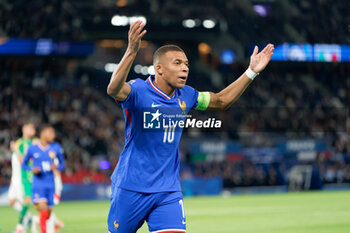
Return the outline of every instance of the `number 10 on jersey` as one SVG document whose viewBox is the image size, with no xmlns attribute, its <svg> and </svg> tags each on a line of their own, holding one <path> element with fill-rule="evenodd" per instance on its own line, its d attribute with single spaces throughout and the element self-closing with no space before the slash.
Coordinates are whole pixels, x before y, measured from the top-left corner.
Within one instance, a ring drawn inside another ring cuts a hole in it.
<svg viewBox="0 0 350 233">
<path fill-rule="evenodd" d="M 174 141 L 175 127 L 176 126 L 165 126 L 163 127 L 164 131 L 163 143 L 172 143 Z"/>
</svg>

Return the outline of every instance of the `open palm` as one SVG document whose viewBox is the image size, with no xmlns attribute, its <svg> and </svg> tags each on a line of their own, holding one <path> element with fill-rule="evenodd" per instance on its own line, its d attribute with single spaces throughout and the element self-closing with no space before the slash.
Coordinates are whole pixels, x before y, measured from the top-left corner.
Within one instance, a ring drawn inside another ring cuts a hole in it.
<svg viewBox="0 0 350 233">
<path fill-rule="evenodd" d="M 268 44 L 259 54 L 258 52 L 258 48 L 259 47 L 255 46 L 252 56 L 251 54 L 250 65 L 251 70 L 255 72 L 255 73 L 259 73 L 264 70 L 267 65 L 271 59 L 274 49 L 274 45 L 272 44 Z"/>
</svg>

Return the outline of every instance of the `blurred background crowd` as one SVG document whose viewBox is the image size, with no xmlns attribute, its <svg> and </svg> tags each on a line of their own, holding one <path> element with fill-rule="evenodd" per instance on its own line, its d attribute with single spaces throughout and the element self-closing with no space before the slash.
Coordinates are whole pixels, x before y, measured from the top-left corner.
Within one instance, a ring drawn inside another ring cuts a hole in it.
<svg viewBox="0 0 350 233">
<path fill-rule="evenodd" d="M 300 1 L 222 1 L 202 1 L 119 0 L 115 1 L 100 0 L 96 1 L 35 1 L 25 8 L 20 8 L 24 1 L 0 1 L 0 37 L 25 38 L 47 38 L 70 41 L 83 40 L 95 41 L 95 53 L 87 57 L 0 56 L 0 185 L 9 184 L 11 173 L 9 142 L 21 136 L 21 126 L 27 122 L 32 122 L 38 127 L 44 123 L 51 123 L 57 131 L 57 139 L 63 146 L 67 166 L 62 178 L 64 183 L 108 183 L 124 144 L 124 118 L 121 108 L 105 93 L 111 73 L 103 64 L 118 62 L 127 46 L 126 38 L 128 27 L 116 27 L 111 24 L 112 15 L 143 15 L 147 20 L 148 33 L 130 74 L 130 78 L 147 78 L 149 74 L 139 72 L 136 65 L 151 66 L 152 54 L 156 48 L 166 43 L 175 43 L 183 47 L 190 61 L 190 73 L 188 84 L 199 90 L 219 91 L 240 76 L 247 69 L 252 44 L 264 45 L 269 42 L 278 44 L 286 42 L 305 43 L 350 43 L 349 29 L 350 11 L 346 1 L 336 0 L 330 5 L 328 0 Z M 224 121 L 222 130 L 185 130 L 180 152 L 182 163 L 180 176 L 184 179 L 199 177 L 203 178 L 222 177 L 224 187 L 281 185 L 287 184 L 289 171 L 296 164 L 309 164 L 314 167 L 323 183 L 350 183 L 350 121 L 348 108 L 350 101 L 350 63 L 272 62 L 268 67 L 252 84 L 243 95 L 228 111 L 214 113 L 192 112 L 193 116 L 201 118 L 211 116 Z M 313 161 L 303 162 L 293 159 L 280 159 L 271 163 L 256 162 L 244 156 L 236 161 L 214 160 L 196 161 L 188 148 L 192 140 L 213 138 L 223 141 L 237 141 L 244 147 L 273 147 L 279 140 L 323 140 L 327 148 L 317 152 Z M 183 20 L 189 18 L 197 19 L 214 18 L 217 25 L 210 30 L 202 27 L 186 27 Z M 228 64 L 219 57 L 223 47 L 233 49 L 236 53 L 235 61 Z"/>
</svg>

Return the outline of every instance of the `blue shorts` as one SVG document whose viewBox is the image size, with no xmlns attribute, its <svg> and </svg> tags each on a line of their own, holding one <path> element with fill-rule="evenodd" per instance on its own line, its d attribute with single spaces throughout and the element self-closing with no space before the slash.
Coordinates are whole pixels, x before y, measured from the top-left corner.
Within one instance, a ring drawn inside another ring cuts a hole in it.
<svg viewBox="0 0 350 233">
<path fill-rule="evenodd" d="M 145 220 L 148 223 L 149 231 L 155 233 L 175 232 L 182 233 L 186 232 L 186 221 L 183 203 L 183 197 L 181 192 L 142 193 L 127 190 L 115 187 L 117 188 L 112 188 L 111 204 L 108 217 L 108 229 L 110 233 L 135 233 L 143 224 Z"/>
<path fill-rule="evenodd" d="M 47 202 L 47 203 L 49 207 L 53 207 L 54 205 L 54 199 L 55 187 L 34 187 L 33 185 L 32 190 L 32 202 L 35 204 L 39 202 Z"/>
</svg>

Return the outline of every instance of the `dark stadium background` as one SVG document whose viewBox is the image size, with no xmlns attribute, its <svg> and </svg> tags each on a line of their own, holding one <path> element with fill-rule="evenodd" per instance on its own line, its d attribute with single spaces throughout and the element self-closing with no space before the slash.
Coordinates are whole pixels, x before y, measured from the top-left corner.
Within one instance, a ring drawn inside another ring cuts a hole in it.
<svg viewBox="0 0 350 233">
<path fill-rule="evenodd" d="M 57 140 L 63 145 L 66 162 L 66 169 L 62 177 L 65 185 L 63 200 L 103 199 L 108 198 L 109 177 L 112 173 L 124 144 L 124 121 L 121 108 L 105 93 L 111 73 L 121 58 L 127 46 L 128 17 L 142 16 L 147 19 L 147 33 L 131 71 L 130 78 L 147 78 L 151 69 L 153 52 L 160 46 L 166 44 L 177 44 L 185 50 L 190 62 L 190 74 L 188 84 L 199 90 L 219 91 L 242 74 L 248 66 L 250 54 L 255 43 L 261 49 L 268 43 L 273 43 L 282 54 L 287 53 L 282 45 L 298 47 L 297 55 L 291 53 L 279 61 L 272 61 L 235 104 L 226 112 L 191 112 L 197 118 L 213 117 L 224 121 L 223 129 L 217 130 L 188 130 L 184 133 L 180 147 L 181 165 L 181 175 L 185 195 L 252 192 L 252 193 L 310 189 L 350 189 L 350 126 L 349 122 L 350 86 L 350 50 L 345 50 L 350 43 L 350 2 L 339 0 L 329 1 L 313 0 L 259 1 L 159 0 L 102 0 L 96 1 L 76 0 L 72 1 L 42 0 L 37 1 L 3 0 L 0 4 L 0 176 L 1 193 L 6 192 L 11 176 L 9 142 L 19 137 L 22 124 L 31 120 L 38 127 L 45 123 L 53 124 L 58 134 Z M 332 57 L 308 57 L 308 46 L 317 44 L 337 45 Z"/>
</svg>

